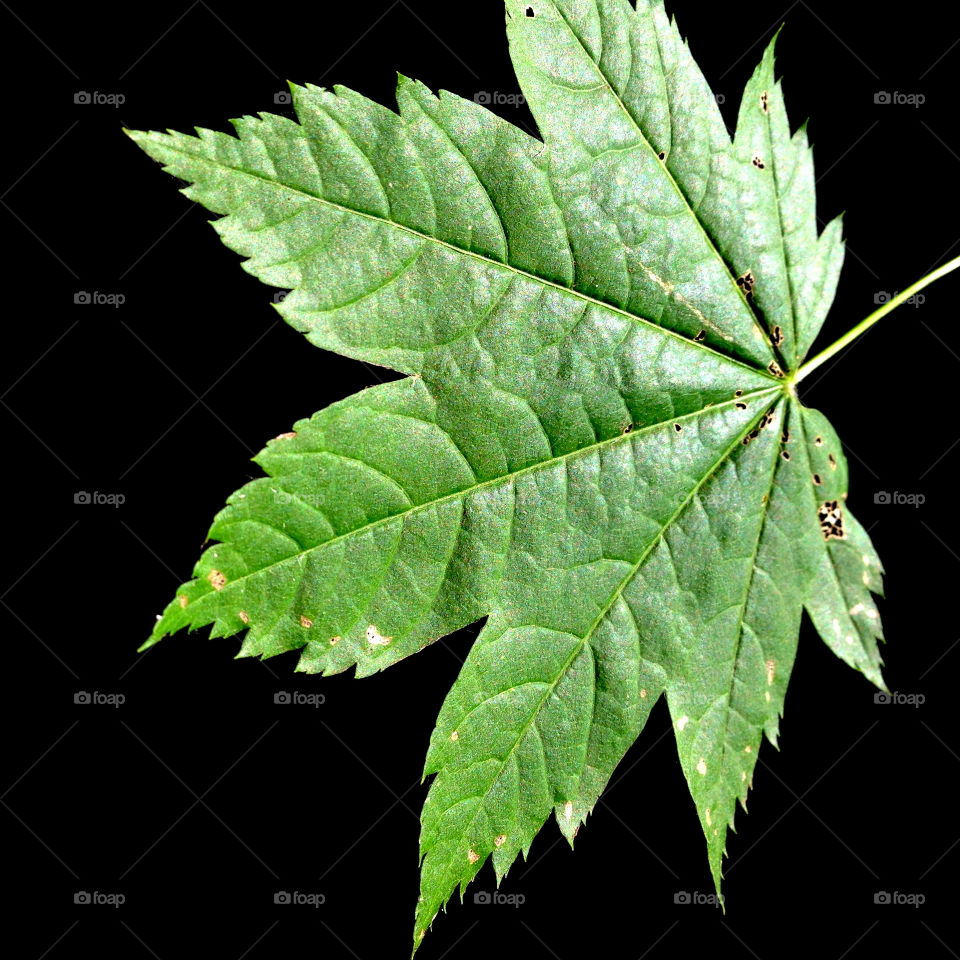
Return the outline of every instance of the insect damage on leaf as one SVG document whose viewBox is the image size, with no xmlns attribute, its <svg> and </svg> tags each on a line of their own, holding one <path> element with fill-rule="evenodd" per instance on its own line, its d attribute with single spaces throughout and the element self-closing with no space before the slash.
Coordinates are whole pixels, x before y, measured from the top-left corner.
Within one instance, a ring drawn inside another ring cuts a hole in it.
<svg viewBox="0 0 960 960">
<path fill-rule="evenodd" d="M 243 634 L 240 655 L 266 657 L 298 650 L 300 672 L 372 674 L 485 617 L 486 622 L 441 709 L 424 768 L 432 779 L 421 822 L 422 879 L 413 940 L 418 945 L 439 911 L 490 860 L 500 881 L 552 813 L 570 843 L 658 701 L 665 699 L 718 891 L 728 828 L 747 796 L 761 739 L 775 741 L 804 609 L 831 650 L 879 685 L 881 629 L 872 596 L 881 590 L 880 564 L 867 535 L 846 507 L 847 468 L 830 424 L 796 399 L 796 376 L 832 302 L 843 258 L 839 220 L 817 232 L 813 168 L 806 132 L 790 130 L 771 45 L 746 87 L 733 139 L 692 54 L 658 0 L 506 0 L 508 40 L 517 78 L 541 134 L 537 140 L 472 102 L 401 77 L 395 112 L 348 89 L 291 85 L 297 120 L 266 114 L 235 120 L 233 133 L 130 132 L 132 139 L 186 185 L 184 193 L 219 216 L 213 226 L 253 275 L 287 292 L 273 306 L 316 346 L 396 370 L 405 376 L 343 400 L 282 432 L 255 459 L 266 475 L 241 487 L 212 523 L 211 546 L 157 624 L 147 646 L 184 628 L 211 626 L 213 637 Z"/>
</svg>

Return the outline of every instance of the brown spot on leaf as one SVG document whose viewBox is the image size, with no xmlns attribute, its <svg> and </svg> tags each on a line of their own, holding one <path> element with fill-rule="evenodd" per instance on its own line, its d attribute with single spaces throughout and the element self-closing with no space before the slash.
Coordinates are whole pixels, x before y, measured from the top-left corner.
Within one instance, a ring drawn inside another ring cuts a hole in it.
<svg viewBox="0 0 960 960">
<path fill-rule="evenodd" d="M 507 839 L 506 835 L 502 834 L 496 837 L 494 841 L 496 847 L 500 847 L 503 846 Z"/>
<path fill-rule="evenodd" d="M 770 363 L 767 369 L 774 376 L 778 378 L 783 378 L 784 374 L 782 368 L 775 361 Z"/>
<path fill-rule="evenodd" d="M 477 854 L 473 849 L 469 849 L 467 855 L 468 861 L 472 864 L 477 862 L 480 858 L 479 854 Z"/>
<path fill-rule="evenodd" d="M 241 610 L 237 613 L 239 617 L 244 624 L 249 624 L 250 620 L 249 614 L 245 610 Z"/>
<path fill-rule="evenodd" d="M 208 573 L 207 578 L 213 588 L 218 591 L 223 589 L 227 582 L 226 576 L 220 570 L 212 570 Z"/>
<path fill-rule="evenodd" d="M 296 437 L 297 433 L 293 431 L 282 433 L 273 439 L 277 440 L 291 439 Z"/>
<path fill-rule="evenodd" d="M 746 297 L 752 296 L 756 282 L 755 277 L 751 271 L 748 271 L 736 279 L 737 286 L 740 287 Z"/>
<path fill-rule="evenodd" d="M 843 523 L 843 512 L 838 500 L 823 502 L 818 509 L 818 518 L 822 534 L 825 540 L 846 538 Z"/>
<path fill-rule="evenodd" d="M 180 594 L 177 598 L 179 605 L 182 609 L 187 607 L 189 601 L 186 595 Z"/>
<path fill-rule="evenodd" d="M 310 629 L 313 625 L 313 621 L 304 615 L 300 615 L 299 620 L 300 626 L 306 629 Z"/>
</svg>

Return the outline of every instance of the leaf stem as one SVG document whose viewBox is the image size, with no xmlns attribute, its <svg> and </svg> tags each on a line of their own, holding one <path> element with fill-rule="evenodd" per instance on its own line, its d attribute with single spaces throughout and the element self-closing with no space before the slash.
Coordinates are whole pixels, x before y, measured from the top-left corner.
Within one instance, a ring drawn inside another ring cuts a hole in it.
<svg viewBox="0 0 960 960">
<path fill-rule="evenodd" d="M 856 339 L 882 318 L 930 284 L 960 267 L 960 257 L 956 257 L 913 284 L 892 298 L 828 347 L 801 366 L 793 378 L 794 384 L 799 382 Z"/>
</svg>

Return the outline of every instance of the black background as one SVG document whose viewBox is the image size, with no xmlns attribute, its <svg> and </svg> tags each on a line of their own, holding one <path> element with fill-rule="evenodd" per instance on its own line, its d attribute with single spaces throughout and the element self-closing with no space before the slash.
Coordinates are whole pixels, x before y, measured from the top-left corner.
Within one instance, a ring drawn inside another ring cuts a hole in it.
<svg viewBox="0 0 960 960">
<path fill-rule="evenodd" d="M 432 722 L 475 632 L 468 630 L 364 682 L 293 675 L 294 656 L 266 662 L 232 660 L 236 641 L 179 636 L 140 656 L 133 651 L 198 554 L 209 520 L 231 491 L 258 473 L 248 457 L 296 420 L 383 377 L 383 372 L 314 349 L 275 316 L 269 291 L 244 272 L 176 185 L 123 136 L 120 128 L 224 128 L 228 117 L 273 107 L 285 80 L 343 83 L 390 103 L 396 70 L 471 98 L 480 91 L 514 93 L 499 3 L 455 4 L 411 0 L 274 6 L 97 4 L 48 9 L 13 0 L 0 11 L 5 41 L 24 62 L 6 84 L 3 168 L 6 301 L 3 400 L 7 524 L 20 520 L 26 534 L 6 543 L 3 802 L 7 914 L 23 924 L 25 958 L 91 953 L 127 957 L 406 956 L 417 887 L 419 773 Z M 727 912 L 675 901 L 678 892 L 711 892 L 702 837 L 681 775 L 662 702 L 571 852 L 550 823 L 502 888 L 525 898 L 523 906 L 474 904 L 473 891 L 494 889 L 489 867 L 437 923 L 421 951 L 425 960 L 503 951 L 570 960 L 598 944 L 614 958 L 664 957 L 703 948 L 746 959 L 810 953 L 837 960 L 903 947 L 922 957 L 958 956 L 960 935 L 953 921 L 960 822 L 951 787 L 960 772 L 960 737 L 955 718 L 957 543 L 950 532 L 959 448 L 953 397 L 959 369 L 956 277 L 926 291 L 925 302 L 901 309 L 803 385 L 803 400 L 825 411 L 849 446 L 852 506 L 874 539 L 887 567 L 888 686 L 923 705 L 877 704 L 867 682 L 835 659 L 806 624 L 782 728 L 782 753 L 763 747 L 749 811 L 728 843 Z M 915 2 L 894 17 L 874 6 L 826 2 L 706 4 L 677 0 L 671 6 L 732 123 L 740 90 L 779 21 L 786 20 L 778 61 L 793 121 L 812 117 L 822 216 L 847 211 L 848 262 L 821 347 L 871 312 L 879 295 L 896 291 L 954 254 L 960 136 L 955 120 L 960 47 L 944 4 Z M 279 690 L 325 695 L 320 707 L 274 704 Z M 273 904 L 276 891 L 324 895 L 322 907 Z M 124 495 L 122 507 L 74 504 L 76 491 Z M 73 102 L 78 91 L 123 95 L 122 106 Z M 122 906 L 73 903 L 79 891 L 125 897 Z M 880 91 L 924 95 L 921 106 L 874 102 Z M 122 706 L 73 703 L 76 692 L 124 696 Z M 922 897 L 923 906 L 874 903 L 880 891 Z M 925 496 L 922 506 L 875 502 L 879 492 Z M 120 306 L 73 303 L 78 292 L 125 298 Z M 498 113 L 533 130 L 525 108 L 501 105 Z"/>
</svg>

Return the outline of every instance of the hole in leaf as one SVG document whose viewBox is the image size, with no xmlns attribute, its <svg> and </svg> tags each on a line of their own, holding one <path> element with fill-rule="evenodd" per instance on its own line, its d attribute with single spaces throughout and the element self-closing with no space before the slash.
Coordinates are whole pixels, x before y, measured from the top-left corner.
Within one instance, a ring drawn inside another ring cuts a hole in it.
<svg viewBox="0 0 960 960">
<path fill-rule="evenodd" d="M 768 92 L 764 91 L 760 96 L 760 100 L 761 110 L 765 113 L 767 113 L 769 108 L 769 99 Z"/>
<path fill-rule="evenodd" d="M 813 483 L 818 486 L 822 484 L 822 479 L 820 475 L 815 473 L 812 477 Z"/>
<path fill-rule="evenodd" d="M 779 326 L 775 326 L 773 330 L 772 341 L 774 346 L 779 347 L 783 343 L 784 339 L 782 328 Z"/>
<path fill-rule="evenodd" d="M 677 433 L 681 432 L 683 428 L 681 424 L 675 422 L 674 426 Z"/>
<path fill-rule="evenodd" d="M 775 362 L 771 362 L 767 369 L 774 376 L 779 378 L 783 378 L 784 374 L 782 370 L 779 365 Z"/>
<path fill-rule="evenodd" d="M 743 402 L 736 402 L 735 405 L 736 409 L 741 410 L 746 410 L 747 408 L 747 404 Z"/>
<path fill-rule="evenodd" d="M 828 456 L 828 461 L 832 470 L 837 468 L 837 461 L 835 455 L 831 453 Z"/>
<path fill-rule="evenodd" d="M 526 6 L 525 13 L 526 17 L 530 18 L 534 18 L 536 15 L 534 10 L 532 6 Z"/>
<path fill-rule="evenodd" d="M 761 170 L 765 169 L 765 163 L 759 155 L 753 157 L 752 163 L 755 167 Z"/>
<path fill-rule="evenodd" d="M 752 271 L 748 271 L 736 279 L 736 283 L 742 290 L 745 296 L 748 297 L 752 296 L 755 284 L 755 278 Z"/>
<path fill-rule="evenodd" d="M 693 338 L 694 342 L 702 342 L 705 338 L 706 335 L 704 330 L 700 330 Z"/>
<path fill-rule="evenodd" d="M 822 534 L 825 540 L 834 538 L 842 540 L 845 536 L 842 508 L 837 500 L 823 502 L 818 509 L 818 518 Z"/>
</svg>

